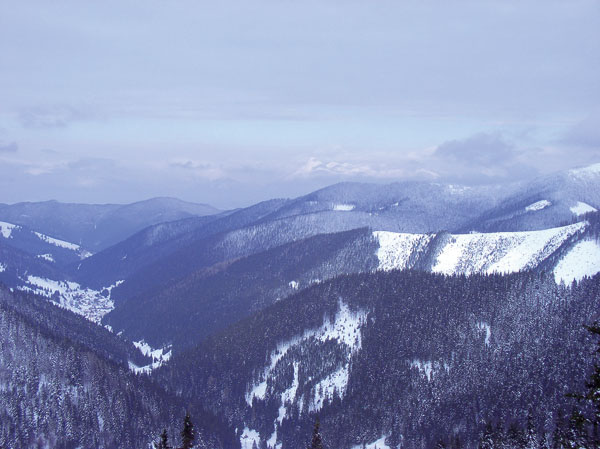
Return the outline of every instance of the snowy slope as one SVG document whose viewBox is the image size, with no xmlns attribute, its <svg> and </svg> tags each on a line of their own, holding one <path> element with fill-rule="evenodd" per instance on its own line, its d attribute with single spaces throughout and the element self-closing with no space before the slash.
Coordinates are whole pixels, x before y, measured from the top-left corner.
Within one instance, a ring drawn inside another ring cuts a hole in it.
<svg viewBox="0 0 600 449">
<path fill-rule="evenodd" d="M 600 271 L 600 244 L 594 240 L 583 240 L 579 242 L 559 261 L 554 270 L 555 279 L 557 283 L 563 282 L 568 285 L 574 280 L 578 281 L 587 276 L 593 276 Z"/>
<path fill-rule="evenodd" d="M 263 401 L 276 397 L 280 405 L 277 416 L 273 423 L 273 431 L 269 438 L 249 429 L 243 433 L 240 441 L 242 445 L 251 445 L 254 440 L 266 439 L 267 446 L 272 449 L 279 449 L 282 444 L 277 442 L 277 432 L 288 413 L 288 406 L 294 404 L 307 405 L 307 410 L 312 413 L 320 411 L 326 400 L 332 400 L 335 396 L 344 397 L 349 380 L 351 359 L 360 349 L 362 345 L 361 327 L 366 323 L 366 310 L 353 311 L 340 299 L 338 305 L 338 310 L 333 320 L 327 317 L 319 328 L 306 330 L 303 334 L 279 343 L 276 349 L 270 353 L 267 364 L 248 387 L 245 399 L 249 407 L 253 407 L 256 401 Z M 318 378 L 308 378 L 300 375 L 301 366 L 300 361 L 295 358 L 304 351 L 310 350 L 315 356 L 333 341 L 345 355 L 340 362 Z M 291 382 L 284 382 L 280 376 L 290 364 L 293 369 L 293 377 Z M 300 395 L 299 391 L 306 391 L 309 386 L 307 395 Z"/>
<path fill-rule="evenodd" d="M 570 207 L 571 212 L 577 216 L 585 214 L 590 212 L 594 212 L 598 210 L 597 209 L 584 202 L 578 201 L 574 206 Z"/>
<path fill-rule="evenodd" d="M 13 247 L 18 248 L 34 256 L 39 256 L 50 262 L 54 262 L 58 259 L 65 263 L 69 263 L 77 260 L 87 258 L 93 254 L 86 250 L 79 245 L 52 237 L 48 235 L 32 230 L 26 227 L 2 221 L 0 221 L 0 238 L 6 239 L 5 242 Z"/>
<path fill-rule="evenodd" d="M 19 227 L 13 224 L 1 221 L 0 222 L 0 235 L 5 238 L 10 238 L 13 230 L 16 228 L 20 228 Z"/>
<path fill-rule="evenodd" d="M 586 223 L 578 223 L 573 225 L 541 231 L 517 232 L 506 232 L 482 234 L 472 234 L 454 235 L 438 256 L 432 271 L 450 275 L 459 273 L 470 274 L 478 272 L 495 273 L 503 273 L 520 271 L 525 269 L 534 268 L 556 250 L 567 239 L 585 228 Z"/>
<path fill-rule="evenodd" d="M 457 274 L 490 273 L 506 273 L 535 268 L 554 253 L 566 242 L 581 235 L 588 225 L 586 221 L 571 225 L 539 231 L 516 232 L 479 233 L 449 235 L 433 248 L 434 235 L 405 234 L 377 231 L 373 234 L 380 244 L 377 253 L 379 269 L 386 270 L 411 268 L 409 261 L 414 260 L 416 255 L 429 251 L 435 253 L 430 269 L 434 272 L 450 275 Z M 564 261 L 558 270 L 557 279 L 561 279 L 574 269 L 576 273 L 592 274 L 600 270 L 600 261 L 586 256 L 586 268 L 582 268 L 582 263 L 573 268 L 577 255 L 583 251 L 588 255 L 592 251 L 589 243 L 584 245 Z"/>
<path fill-rule="evenodd" d="M 413 268 L 411 261 L 411 256 L 416 253 L 423 253 L 432 240 L 434 236 L 433 234 L 418 234 L 398 233 L 383 231 L 375 231 L 373 234 L 380 246 L 377 252 L 377 256 L 379 261 L 379 268 L 384 270 Z"/>
</svg>

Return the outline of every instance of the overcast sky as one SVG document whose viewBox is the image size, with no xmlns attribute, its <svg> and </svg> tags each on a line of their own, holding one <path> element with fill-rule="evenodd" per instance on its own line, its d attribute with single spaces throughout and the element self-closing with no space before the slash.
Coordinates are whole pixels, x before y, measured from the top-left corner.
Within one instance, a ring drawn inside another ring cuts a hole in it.
<svg viewBox="0 0 600 449">
<path fill-rule="evenodd" d="M 247 205 L 266 198 L 295 196 L 341 180 L 388 182 L 407 179 L 437 180 L 472 184 L 522 179 L 571 166 L 600 162 L 600 1 L 480 1 L 325 1 L 178 1 L 0 1 L 0 202 L 51 200 L 89 202 L 129 202 L 155 196 L 172 196 L 225 208 Z"/>
</svg>

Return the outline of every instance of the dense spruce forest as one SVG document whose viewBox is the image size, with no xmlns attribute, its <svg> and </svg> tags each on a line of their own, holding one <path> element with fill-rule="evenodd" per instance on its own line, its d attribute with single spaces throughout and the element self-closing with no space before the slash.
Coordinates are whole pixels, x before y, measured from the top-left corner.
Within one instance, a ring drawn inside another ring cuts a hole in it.
<svg viewBox="0 0 600 449">
<path fill-rule="evenodd" d="M 71 312 L 60 309 L 41 298 L 0 288 L 0 410 L 0 448 L 54 448 L 58 449 L 148 447 L 149 441 L 157 440 L 162 428 L 168 429 L 171 435 L 179 435 L 182 420 L 187 408 L 193 412 L 197 421 L 197 447 L 231 447 L 233 435 L 229 429 L 210 413 L 192 408 L 180 399 L 166 393 L 162 387 L 143 376 L 137 376 L 128 370 L 128 361 L 144 364 L 144 356 L 130 344 L 98 326 Z"/>
<path fill-rule="evenodd" d="M 529 272 L 507 275 L 444 276 L 409 271 L 345 276 L 312 287 L 274 305 L 212 337 L 198 347 L 175 356 L 171 363 L 157 371 L 152 377 L 182 397 L 218 411 L 240 430 L 247 425 L 266 439 L 274 434 L 284 447 L 304 447 L 316 416 L 320 416 L 323 439 L 328 447 L 352 447 L 384 437 L 389 447 L 432 448 L 440 441 L 460 441 L 464 447 L 477 447 L 487 425 L 524 429 L 531 425 L 537 438 L 552 442 L 552 433 L 561 416 L 575 404 L 566 394 L 585 390 L 585 381 L 591 372 L 594 341 L 584 327 L 600 317 L 600 275 L 568 287 L 556 285 L 552 277 Z M 321 341 L 305 331 L 319 328 L 338 311 L 343 303 L 355 314 L 365 314 L 360 326 L 361 347 L 358 351 L 333 338 Z M 320 381 L 347 363 L 348 370 L 347 385 L 318 402 Z M 248 393 L 255 380 L 266 380 L 265 394 L 248 401 Z M 263 372 L 281 342 L 293 342 L 264 376 Z M 280 398 L 296 382 L 293 397 Z M 279 410 L 284 405 L 286 410 L 282 420 Z"/>
</svg>

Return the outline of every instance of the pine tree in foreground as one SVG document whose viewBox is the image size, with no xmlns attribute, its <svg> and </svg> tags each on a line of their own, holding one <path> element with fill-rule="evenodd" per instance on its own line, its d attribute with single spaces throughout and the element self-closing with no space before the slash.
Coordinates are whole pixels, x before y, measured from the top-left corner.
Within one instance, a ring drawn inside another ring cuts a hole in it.
<svg viewBox="0 0 600 449">
<path fill-rule="evenodd" d="M 171 448 L 168 443 L 168 435 L 166 429 L 163 429 L 163 430 L 159 438 L 159 439 L 158 443 L 154 443 L 154 445 L 155 449 L 171 449 Z"/>
<path fill-rule="evenodd" d="M 194 444 L 193 442 L 195 438 L 194 426 L 191 420 L 189 412 L 187 412 L 184 420 L 184 424 L 183 429 L 181 433 L 182 439 L 182 449 L 191 449 Z"/>
<path fill-rule="evenodd" d="M 308 449 L 322 449 L 324 448 L 322 440 L 322 437 L 320 433 L 320 422 L 318 417 L 317 416 L 315 423 L 313 431 L 312 439 L 311 444 Z"/>
</svg>

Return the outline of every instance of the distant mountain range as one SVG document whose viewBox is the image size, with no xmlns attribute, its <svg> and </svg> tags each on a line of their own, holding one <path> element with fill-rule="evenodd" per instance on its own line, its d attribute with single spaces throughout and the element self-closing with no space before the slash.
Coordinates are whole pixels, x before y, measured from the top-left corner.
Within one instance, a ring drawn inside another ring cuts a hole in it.
<svg viewBox="0 0 600 449">
<path fill-rule="evenodd" d="M 213 215 L 220 211 L 209 205 L 191 203 L 172 198 L 154 198 L 149 200 L 124 205 L 116 204 L 105 204 L 101 205 L 62 203 L 55 201 L 18 203 L 10 205 L 0 204 L 0 221 L 21 225 L 53 237 L 78 244 L 89 251 L 96 252 L 119 242 L 134 233 L 150 225 L 195 216 Z"/>
<path fill-rule="evenodd" d="M 214 208 L 167 199 L 156 199 L 124 206 L 95 206 L 53 203 L 26 203 L 0 208 L 0 216 L 61 231 L 51 237 L 24 224 L 1 222 L 0 280 L 12 287 L 50 296 L 59 303 L 98 322 L 108 313 L 106 324 L 161 345 L 179 340 L 173 333 L 163 332 L 160 338 L 143 327 L 152 320 L 137 320 L 138 314 L 159 313 L 166 319 L 179 311 L 168 304 L 183 300 L 192 311 L 206 306 L 207 291 L 216 292 L 215 302 L 242 276 L 246 300 L 229 306 L 190 344 L 220 328 L 294 291 L 288 285 L 304 286 L 342 274 L 383 269 L 418 269 L 449 274 L 485 272 L 513 272 L 526 269 L 554 271 L 557 282 L 568 282 L 600 271 L 600 249 L 593 238 L 595 227 L 583 220 L 584 213 L 593 216 L 600 204 L 600 165 L 558 173 L 518 186 L 470 187 L 412 182 L 383 185 L 348 183 L 338 184 L 292 200 L 272 200 L 239 210 L 218 213 Z M 93 255 L 86 247 L 55 238 L 56 235 L 86 235 L 102 246 L 119 234 L 123 240 Z M 290 274 L 273 279 L 268 289 L 261 274 L 252 285 L 240 264 L 256 267 L 255 273 L 274 273 L 272 261 L 280 259 L 278 267 Z M 315 254 L 298 267 L 295 254 Z M 366 233 L 336 234 L 358 229 L 369 229 Z M 337 248 L 331 253 L 317 251 L 321 248 Z M 153 224 L 182 215 L 186 218 Z M 291 242 L 297 242 L 294 252 L 288 249 Z M 179 335 L 188 328 L 179 324 Z M 581 254 L 588 262 L 583 265 Z"/>
<path fill-rule="evenodd" d="M 506 186 L 466 187 L 436 183 L 406 182 L 385 185 L 350 183 L 337 184 L 295 199 L 274 199 L 232 211 L 219 211 L 209 206 L 162 198 L 126 205 L 83 205 L 52 202 L 0 205 L 0 282 L 11 310 L 19 308 L 16 298 L 45 297 L 49 308 L 56 305 L 87 318 L 90 328 L 77 324 L 75 333 L 49 329 L 52 339 L 68 339 L 67 346 L 54 348 L 57 354 L 84 341 L 95 347 L 95 328 L 116 339 L 96 356 L 157 380 L 174 408 L 190 403 L 199 414 L 206 404 L 217 416 L 205 415 L 219 431 L 202 437 L 228 447 L 283 449 L 303 446 L 302 434 L 310 431 L 312 417 L 319 412 L 330 427 L 329 441 L 347 449 L 362 443 L 397 446 L 404 437 L 417 444 L 419 432 L 433 433 L 433 424 L 407 419 L 408 408 L 386 409 L 386 395 L 375 386 L 360 387 L 370 378 L 406 393 L 416 402 L 431 400 L 430 388 L 447 388 L 454 396 L 444 398 L 445 413 L 457 404 L 468 384 L 446 375 L 457 372 L 467 380 L 486 371 L 485 361 L 492 357 L 495 369 L 507 365 L 513 373 L 516 341 L 510 334 L 514 319 L 521 337 L 527 331 L 521 313 L 533 320 L 549 319 L 552 313 L 571 313 L 563 323 L 575 337 L 581 320 L 593 317 L 600 269 L 600 164 Z M 557 389 L 562 375 L 572 375 L 572 364 L 553 372 L 547 387 L 553 399 L 528 398 L 527 403 L 549 410 L 559 403 Z M 353 432 L 358 422 L 339 413 L 343 408 L 360 417 L 363 400 L 379 411 L 362 431 Z M 560 329 L 558 322 L 542 331 L 544 341 L 526 340 L 541 351 L 548 351 Z M 480 426 L 465 414 L 456 419 L 466 424 L 455 432 L 473 441 Z M 487 399 L 474 415 L 521 404 L 517 401 Z M 450 346 L 407 344 L 402 338 L 428 339 L 440 342 L 447 338 Z M 452 353 L 467 357 L 471 350 L 478 358 L 472 372 Z M 432 328 L 430 323 L 440 321 L 440 306 L 454 321 Z M 142 412 L 139 419 L 164 420 L 159 413 Z M 385 376 L 392 373 L 409 378 L 412 386 Z M 490 356 L 486 349 L 493 347 L 514 351 Z M 583 348 L 560 347 L 584 359 Z M 435 409 L 422 405 L 422 416 L 435 417 Z M 525 371 L 539 368 L 532 352 Z M 500 384 L 510 378 L 508 372 L 493 378 Z M 140 442 L 141 434 L 127 434 L 128 441 Z M 446 413 L 444 423 L 450 430 L 454 418 Z M 564 300 L 579 298 L 572 311 Z M 554 354 L 544 352 L 547 363 L 555 363 Z M 528 303 L 543 304 L 539 315 Z M 390 310 L 392 303 L 408 312 Z M 401 361 L 391 361 L 402 352 Z"/>
</svg>

